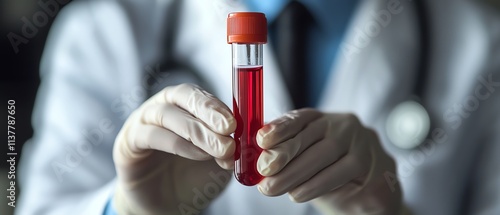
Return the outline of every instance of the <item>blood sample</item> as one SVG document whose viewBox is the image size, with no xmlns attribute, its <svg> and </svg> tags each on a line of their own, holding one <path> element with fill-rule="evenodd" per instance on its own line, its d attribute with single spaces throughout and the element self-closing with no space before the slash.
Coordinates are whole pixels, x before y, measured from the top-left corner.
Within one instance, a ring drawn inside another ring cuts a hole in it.
<svg viewBox="0 0 500 215">
<path fill-rule="evenodd" d="M 236 68 L 238 87 L 234 96 L 233 107 L 233 111 L 237 119 L 238 126 L 235 135 L 238 144 L 235 157 L 235 176 L 243 185 L 254 185 L 264 178 L 258 172 L 256 168 L 256 162 L 262 150 L 256 143 L 256 137 L 258 130 L 263 126 L 263 110 L 262 79 L 262 66 L 258 66 L 256 67 L 240 67 Z"/>
<path fill-rule="evenodd" d="M 262 150 L 257 144 L 256 139 L 257 132 L 263 126 L 263 75 L 262 56 L 263 44 L 267 42 L 267 21 L 263 13 L 242 12 L 237 13 L 230 13 L 228 17 L 228 43 L 232 44 L 233 68 L 233 110 L 237 123 L 237 127 L 234 137 L 236 143 L 235 160 L 235 177 L 242 185 L 252 186 L 260 182 L 264 177 L 258 173 L 256 163 Z"/>
</svg>

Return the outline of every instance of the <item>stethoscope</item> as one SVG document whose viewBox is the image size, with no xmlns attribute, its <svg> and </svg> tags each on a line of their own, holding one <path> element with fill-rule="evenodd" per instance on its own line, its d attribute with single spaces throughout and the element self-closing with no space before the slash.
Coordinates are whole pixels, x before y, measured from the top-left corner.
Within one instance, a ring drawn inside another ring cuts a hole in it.
<svg viewBox="0 0 500 215">
<path fill-rule="evenodd" d="M 386 121 L 386 132 L 389 139 L 395 146 L 404 149 L 412 149 L 422 144 L 429 133 L 431 125 L 431 117 L 422 102 L 426 80 L 428 73 L 430 51 L 429 50 L 430 45 L 429 22 L 428 23 L 424 0 L 415 1 L 415 8 L 418 19 L 418 24 L 421 48 L 418 61 L 419 66 L 418 71 L 417 80 L 412 91 L 412 96 L 394 107 L 390 112 Z M 176 0 L 173 4 L 169 11 L 167 19 L 169 28 L 165 30 L 165 42 L 164 46 L 165 54 L 162 59 L 166 60 L 161 63 L 161 71 L 169 71 L 171 76 L 182 75 L 186 75 L 191 76 L 185 79 L 195 79 L 202 83 L 204 82 L 193 67 L 176 59 L 173 53 L 175 37 L 175 30 L 178 28 L 180 5 L 182 1 Z M 155 92 L 149 92 L 151 95 Z"/>
<path fill-rule="evenodd" d="M 431 127 L 431 118 L 429 113 L 423 104 L 422 99 L 425 92 L 424 88 L 426 83 L 429 70 L 430 57 L 430 27 L 427 14 L 426 13 L 426 6 L 424 0 L 415 1 L 415 8 L 418 19 L 418 26 L 420 34 L 420 41 L 421 49 L 418 61 L 418 73 L 416 82 L 412 92 L 412 96 L 405 101 L 402 102 L 395 106 L 389 114 L 386 121 L 386 132 L 389 139 L 394 145 L 402 149 L 411 149 L 421 145 L 429 134 Z"/>
</svg>

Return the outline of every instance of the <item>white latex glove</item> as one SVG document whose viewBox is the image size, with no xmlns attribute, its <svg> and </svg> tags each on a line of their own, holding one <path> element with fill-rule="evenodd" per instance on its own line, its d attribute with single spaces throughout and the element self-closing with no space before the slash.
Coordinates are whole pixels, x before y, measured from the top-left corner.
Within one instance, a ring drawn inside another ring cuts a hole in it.
<svg viewBox="0 0 500 215">
<path fill-rule="evenodd" d="M 403 213 L 401 190 L 397 184 L 391 189 L 385 179 L 384 173 L 388 171 L 395 174 L 395 163 L 382 149 L 375 131 L 363 127 L 357 117 L 351 114 L 327 114 L 311 109 L 301 109 L 289 113 L 271 122 L 258 131 L 257 140 L 260 147 L 264 149 L 257 162 L 257 170 L 265 177 L 258 185 L 259 191 L 265 195 L 275 196 L 287 193 L 294 202 L 305 202 L 313 199 L 313 204 L 324 214 L 373 214 L 394 215 Z"/>
<path fill-rule="evenodd" d="M 234 140 L 229 136 L 236 129 L 236 121 L 228 107 L 212 95 L 194 86 L 185 84 L 173 87 L 168 87 L 148 100 L 130 115 L 117 137 L 115 142 L 113 156 L 117 171 L 118 181 L 114 198 L 114 205 L 119 215 L 132 214 L 146 215 L 151 214 L 195 214 L 207 207 L 211 199 L 215 198 L 225 187 L 231 176 L 230 172 L 224 169 L 232 169 L 234 164 L 233 157 L 235 146 Z"/>
</svg>

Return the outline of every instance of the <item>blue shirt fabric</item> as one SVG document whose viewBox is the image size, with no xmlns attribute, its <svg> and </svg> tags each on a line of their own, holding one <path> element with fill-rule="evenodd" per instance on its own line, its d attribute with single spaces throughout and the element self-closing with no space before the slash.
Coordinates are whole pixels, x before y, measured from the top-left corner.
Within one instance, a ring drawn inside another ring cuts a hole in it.
<svg viewBox="0 0 500 215">
<path fill-rule="evenodd" d="M 104 208 L 104 212 L 103 215 L 117 215 L 117 213 L 115 209 L 112 204 L 112 199 L 111 197 L 107 204 L 105 210 Z"/>
<path fill-rule="evenodd" d="M 310 101 L 309 106 L 317 106 L 322 94 L 331 71 L 336 55 L 340 54 L 339 49 L 353 12 L 359 1 L 357 0 L 298 0 L 303 5 L 308 9 L 314 20 L 314 23 L 309 34 L 309 39 L 307 46 L 308 77 L 309 95 Z M 262 12 L 266 14 L 269 25 L 273 23 L 290 0 L 244 0 L 250 11 Z M 274 33 L 271 30 L 270 34 Z"/>
<path fill-rule="evenodd" d="M 308 61 L 309 86 L 312 88 L 309 90 L 311 101 L 311 106 L 317 105 L 322 93 L 329 75 L 335 58 L 337 54 L 342 40 L 352 14 L 359 0 L 350 0 L 346 1 L 334 0 L 299 0 L 309 11 L 313 17 L 315 25 L 313 26 L 309 36 L 308 47 Z M 273 22 L 289 2 L 291 0 L 243 0 L 250 11 L 262 12 L 265 13 L 269 24 Z M 117 214 L 111 203 L 111 198 L 104 211 L 104 215 L 115 215 Z"/>
</svg>

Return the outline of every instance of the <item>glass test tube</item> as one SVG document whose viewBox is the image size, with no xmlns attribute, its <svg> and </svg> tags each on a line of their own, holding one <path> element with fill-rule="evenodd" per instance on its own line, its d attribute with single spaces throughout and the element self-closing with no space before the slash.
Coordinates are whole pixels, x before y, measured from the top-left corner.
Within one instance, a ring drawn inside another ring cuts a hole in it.
<svg viewBox="0 0 500 215">
<path fill-rule="evenodd" d="M 236 149 L 234 157 L 235 161 L 235 177 L 242 185 L 252 186 L 260 182 L 264 177 L 258 173 L 256 163 L 262 150 L 257 144 L 256 139 L 257 132 L 263 125 L 263 69 L 262 58 L 263 44 L 267 42 L 267 24 L 264 14 L 258 13 L 242 12 L 244 13 L 231 13 L 228 17 L 228 43 L 232 44 L 233 110 L 237 123 L 237 127 L 234 137 L 236 144 Z"/>
</svg>

